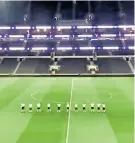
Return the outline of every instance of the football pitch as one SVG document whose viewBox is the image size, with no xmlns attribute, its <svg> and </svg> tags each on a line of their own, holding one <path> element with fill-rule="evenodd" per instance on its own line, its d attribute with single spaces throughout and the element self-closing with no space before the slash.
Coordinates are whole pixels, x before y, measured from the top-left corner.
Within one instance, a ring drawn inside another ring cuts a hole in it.
<svg viewBox="0 0 135 143">
<path fill-rule="evenodd" d="M 34 78 L 0 78 L 0 143 L 133 143 L 134 141 L 134 78 L 130 77 L 82 77 L 78 78 L 64 77 L 53 78 L 45 77 Z M 90 103 L 106 103 L 106 113 L 96 113 L 98 112 L 90 113 Z M 36 113 L 36 104 L 41 102 L 42 108 L 42 113 Z M 26 105 L 26 113 L 20 113 L 20 104 L 23 103 Z M 33 113 L 28 113 L 28 106 L 30 103 L 33 104 Z M 52 107 L 52 112 L 47 112 L 46 103 L 50 103 Z M 71 111 L 69 112 L 66 111 L 66 106 L 67 102 L 71 103 Z M 60 113 L 57 112 L 57 103 L 61 103 L 62 107 Z M 83 102 L 87 104 L 86 108 L 86 112 L 82 112 L 82 106 Z M 79 108 L 78 112 L 74 112 L 74 104 L 77 103 Z"/>
</svg>

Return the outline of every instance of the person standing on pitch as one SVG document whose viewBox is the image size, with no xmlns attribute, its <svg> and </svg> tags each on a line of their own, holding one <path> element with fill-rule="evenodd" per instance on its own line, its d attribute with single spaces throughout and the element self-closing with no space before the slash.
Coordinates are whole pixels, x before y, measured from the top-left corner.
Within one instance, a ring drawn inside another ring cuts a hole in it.
<svg viewBox="0 0 135 143">
<path fill-rule="evenodd" d="M 91 112 L 94 112 L 94 103 L 91 103 Z"/>
<path fill-rule="evenodd" d="M 75 104 L 75 111 L 78 112 L 78 104 Z"/>
<path fill-rule="evenodd" d="M 41 104 L 39 102 L 37 105 L 37 112 L 41 112 Z"/>
<path fill-rule="evenodd" d="M 100 111 L 101 104 L 99 102 L 97 105 L 97 112 L 101 112 Z"/>
<path fill-rule="evenodd" d="M 69 112 L 70 105 L 68 104 L 70 103 L 67 103 L 66 108 L 67 108 L 67 112 Z"/>
<path fill-rule="evenodd" d="M 47 105 L 48 112 L 51 112 L 51 106 L 49 102 Z"/>
<path fill-rule="evenodd" d="M 83 112 L 86 112 L 86 104 L 81 105 L 83 106 Z"/>
<path fill-rule="evenodd" d="M 61 104 L 57 104 L 57 112 L 60 112 L 61 110 Z"/>
<path fill-rule="evenodd" d="M 21 112 L 24 113 L 25 113 L 25 104 L 21 104 Z"/>
<path fill-rule="evenodd" d="M 29 104 L 29 112 L 32 112 L 32 104 Z"/>
<path fill-rule="evenodd" d="M 102 112 L 106 112 L 106 108 L 105 104 L 102 104 Z"/>
</svg>

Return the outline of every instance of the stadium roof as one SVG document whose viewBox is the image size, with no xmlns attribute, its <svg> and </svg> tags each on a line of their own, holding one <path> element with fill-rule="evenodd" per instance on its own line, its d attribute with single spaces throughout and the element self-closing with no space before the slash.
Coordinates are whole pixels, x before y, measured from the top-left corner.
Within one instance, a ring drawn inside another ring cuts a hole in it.
<svg viewBox="0 0 135 143">
<path fill-rule="evenodd" d="M 72 19 L 79 20 L 90 19 L 90 23 L 94 16 L 94 22 L 100 25 L 101 24 L 110 24 L 110 25 L 122 23 L 129 24 L 134 24 L 134 2 L 132 1 L 121 1 L 123 2 L 117 1 L 108 1 L 110 2 L 105 1 L 101 2 L 102 1 L 93 1 L 89 2 L 85 1 L 76 1 L 72 2 L 72 1 L 67 2 L 51 1 L 34 1 L 30 2 L 26 1 L 0 1 L 0 25 L 16 25 L 21 24 L 19 25 L 26 24 L 31 24 L 35 25 L 39 24 L 48 25 L 52 25 L 56 24 L 56 19 L 60 18 L 62 20 L 74 20 Z"/>
</svg>

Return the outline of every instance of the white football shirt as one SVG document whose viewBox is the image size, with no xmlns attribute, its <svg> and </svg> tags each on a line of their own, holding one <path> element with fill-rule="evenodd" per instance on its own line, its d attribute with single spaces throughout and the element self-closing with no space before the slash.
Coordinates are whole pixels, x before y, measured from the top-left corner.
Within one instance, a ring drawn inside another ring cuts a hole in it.
<svg viewBox="0 0 135 143">
<path fill-rule="evenodd" d="M 32 108 L 32 104 L 29 104 L 29 108 Z"/>
<path fill-rule="evenodd" d="M 25 104 L 21 104 L 21 107 L 25 107 Z"/>
<path fill-rule="evenodd" d="M 61 107 L 61 104 L 57 104 L 58 107 Z"/>
<path fill-rule="evenodd" d="M 37 107 L 40 108 L 41 106 L 40 102 L 39 104 L 38 102 Z"/>
<path fill-rule="evenodd" d="M 94 104 L 92 102 L 91 107 L 94 107 Z"/>
</svg>

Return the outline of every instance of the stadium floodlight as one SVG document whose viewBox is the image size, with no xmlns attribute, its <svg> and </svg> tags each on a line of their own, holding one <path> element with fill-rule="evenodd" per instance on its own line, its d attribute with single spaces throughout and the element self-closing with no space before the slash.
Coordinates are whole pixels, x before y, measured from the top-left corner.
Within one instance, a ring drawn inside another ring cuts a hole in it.
<svg viewBox="0 0 135 143">
<path fill-rule="evenodd" d="M 29 26 L 16 26 L 15 29 L 23 30 L 30 29 L 32 28 Z"/>
<path fill-rule="evenodd" d="M 71 36 L 69 35 L 55 35 L 56 38 L 62 38 L 67 37 L 67 38 Z"/>
<path fill-rule="evenodd" d="M 24 35 L 9 35 L 10 38 L 24 38 Z"/>
<path fill-rule="evenodd" d="M 87 29 L 92 28 L 92 26 L 77 26 L 78 29 Z"/>
<path fill-rule="evenodd" d="M 84 38 L 85 37 L 92 37 L 92 35 L 78 35 L 78 37 Z"/>
<path fill-rule="evenodd" d="M 5 30 L 12 29 L 8 26 L 0 26 L 0 29 Z"/>
<path fill-rule="evenodd" d="M 99 39 L 95 38 L 97 39 L 93 38 L 92 37 L 91 41 L 97 41 Z"/>
<path fill-rule="evenodd" d="M 111 49 L 109 50 L 116 50 L 120 48 L 118 47 L 103 47 L 103 49 L 107 50 Z"/>
<path fill-rule="evenodd" d="M 72 47 L 57 47 L 57 50 L 72 50 Z"/>
<path fill-rule="evenodd" d="M 120 25 L 117 27 L 122 28 L 135 28 L 135 26 L 133 25 Z"/>
<path fill-rule="evenodd" d="M 116 34 L 101 34 L 101 37 L 116 37 Z"/>
<path fill-rule="evenodd" d="M 80 47 L 80 50 L 91 50 L 95 49 L 95 47 Z"/>
<path fill-rule="evenodd" d="M 76 26 L 72 26 L 72 29 L 76 29 Z"/>
<path fill-rule="evenodd" d="M 127 48 L 135 50 L 135 46 L 130 46 Z"/>
<path fill-rule="evenodd" d="M 124 34 L 125 37 L 134 37 L 135 35 L 135 34 Z"/>
<path fill-rule="evenodd" d="M 60 29 L 71 29 L 71 26 L 58 26 L 55 28 Z"/>
<path fill-rule="evenodd" d="M 135 26 L 133 25 L 121 25 L 117 26 L 107 25 L 101 25 L 97 26 L 77 26 L 78 29 L 86 29 L 99 28 L 103 29 L 102 28 L 104 29 L 107 28 L 107 29 L 116 28 L 135 28 Z"/>
<path fill-rule="evenodd" d="M 4 48 L 0 47 L 0 51 L 1 50 Z"/>
<path fill-rule="evenodd" d="M 24 50 L 26 48 L 22 47 L 9 47 L 9 50 L 13 51 Z"/>
<path fill-rule="evenodd" d="M 97 28 L 115 28 L 115 26 L 110 26 L 100 25 L 102 26 L 97 26 Z"/>
<path fill-rule="evenodd" d="M 36 29 L 51 29 L 51 26 L 36 26 Z"/>
<path fill-rule="evenodd" d="M 35 49 L 35 51 L 40 50 L 47 50 L 49 48 L 45 47 L 32 47 L 33 52 Z"/>
<path fill-rule="evenodd" d="M 46 35 L 32 35 L 32 38 L 46 38 L 48 36 Z"/>
<path fill-rule="evenodd" d="M 54 35 L 55 38 L 68 38 L 72 36 L 74 37 L 74 35 Z M 101 34 L 101 37 L 116 37 L 116 34 Z M 47 38 L 47 35 L 32 35 L 32 38 Z M 10 38 L 24 38 L 24 35 L 9 35 Z M 77 35 L 78 38 L 82 38 L 93 37 L 93 35 Z M 135 34 L 124 34 L 125 37 L 134 37 L 135 35 Z M 2 36 L 3 35 L 0 35 L 0 39 Z M 99 40 L 97 39 L 91 39 L 94 40 Z M 95 36 L 98 37 L 98 36 L 99 35 Z"/>
</svg>

